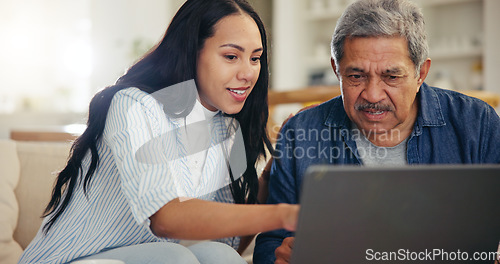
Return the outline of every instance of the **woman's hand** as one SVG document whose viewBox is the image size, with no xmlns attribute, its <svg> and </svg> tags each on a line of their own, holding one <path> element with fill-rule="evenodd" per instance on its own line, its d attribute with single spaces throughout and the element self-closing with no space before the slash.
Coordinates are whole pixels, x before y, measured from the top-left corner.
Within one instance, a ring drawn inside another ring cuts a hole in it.
<svg viewBox="0 0 500 264">
<path fill-rule="evenodd" d="M 246 236 L 268 231 L 279 229 L 286 229 L 290 231 L 295 231 L 298 219 L 299 205 L 282 204 L 264 205 L 251 205 L 233 204 L 214 202 L 195 199 L 177 199 L 171 201 L 158 210 L 155 214 L 150 217 L 151 222 L 150 226 L 154 234 L 160 237 L 166 237 L 178 239 L 201 240 L 237 236 Z"/>
<path fill-rule="evenodd" d="M 298 216 L 300 208 L 300 206 L 296 204 L 278 204 L 278 207 L 280 207 L 282 212 L 282 228 L 287 230 L 293 232 L 296 230 L 298 220 Z"/>
<path fill-rule="evenodd" d="M 280 204 L 276 205 L 277 206 L 281 216 L 280 215 L 281 222 L 282 220 L 281 228 L 285 229 L 292 232 L 296 230 L 298 219 L 298 214 L 300 209 L 300 205 Z M 240 244 L 238 250 L 237 250 L 240 255 L 244 252 L 255 236 L 254 234 L 249 236 L 242 236 L 240 240 Z"/>
</svg>

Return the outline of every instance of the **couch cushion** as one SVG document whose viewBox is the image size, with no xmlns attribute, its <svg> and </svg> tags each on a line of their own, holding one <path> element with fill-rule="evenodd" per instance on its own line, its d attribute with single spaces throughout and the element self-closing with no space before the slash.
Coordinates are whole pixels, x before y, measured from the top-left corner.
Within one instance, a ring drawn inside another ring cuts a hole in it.
<svg viewBox="0 0 500 264">
<path fill-rule="evenodd" d="M 25 142 L 17 141 L 17 151 L 21 168 L 21 176 L 17 187 L 15 191 L 19 204 L 19 219 L 17 228 L 14 233 L 15 240 L 24 248 L 28 245 L 36 234 L 41 225 L 43 212 L 51 196 L 52 189 L 57 172 L 63 168 L 67 160 L 71 143 L 35 142 Z"/>
<path fill-rule="evenodd" d="M 0 264 L 16 263 L 22 252 L 20 245 L 13 239 L 13 235 L 18 219 L 18 204 L 15 196 L 14 191 L 18 183 L 20 171 L 19 162 L 17 155 L 15 142 L 8 140 L 0 140 Z"/>
</svg>

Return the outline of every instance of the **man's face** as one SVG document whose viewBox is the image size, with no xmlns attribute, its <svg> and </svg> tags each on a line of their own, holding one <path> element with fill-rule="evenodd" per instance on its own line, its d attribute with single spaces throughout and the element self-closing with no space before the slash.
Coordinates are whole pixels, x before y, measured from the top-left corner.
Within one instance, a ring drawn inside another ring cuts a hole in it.
<svg viewBox="0 0 500 264">
<path fill-rule="evenodd" d="M 390 140 L 394 142 L 399 143 L 411 133 L 417 115 L 418 105 L 415 99 L 420 87 L 427 74 L 430 64 L 430 60 L 426 61 L 419 74 L 415 77 L 415 67 L 410 58 L 406 39 L 399 37 L 373 37 L 365 38 L 358 37 L 346 39 L 344 46 L 344 54 L 339 63 L 339 69 L 336 73 L 340 81 L 345 111 L 349 117 L 364 133 L 372 142 L 383 135 L 399 135 L 404 138 Z M 335 64 L 331 62 L 335 70 Z"/>
</svg>

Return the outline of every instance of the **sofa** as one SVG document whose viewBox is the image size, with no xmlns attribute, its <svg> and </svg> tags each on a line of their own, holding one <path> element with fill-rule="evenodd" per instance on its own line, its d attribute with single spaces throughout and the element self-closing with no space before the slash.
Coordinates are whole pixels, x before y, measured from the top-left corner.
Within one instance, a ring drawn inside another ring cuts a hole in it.
<svg viewBox="0 0 500 264">
<path fill-rule="evenodd" d="M 43 211 L 50 198 L 52 188 L 57 172 L 63 168 L 67 160 L 71 145 L 69 142 L 41 142 L 17 141 L 2 139 L 0 143 L 0 264 L 13 264 L 17 262 L 21 254 L 36 234 L 41 224 Z M 253 243 L 244 253 L 243 257 L 250 263 L 253 252 Z M 184 243 L 194 243 L 185 241 Z"/>
<path fill-rule="evenodd" d="M 41 224 L 41 216 L 46 205 L 49 201 L 52 187 L 57 171 L 63 168 L 68 156 L 70 148 L 70 143 L 60 142 L 36 142 L 4 140 L 0 140 L 0 264 L 7 264 L 16 263 L 21 254 L 36 234 Z"/>
</svg>

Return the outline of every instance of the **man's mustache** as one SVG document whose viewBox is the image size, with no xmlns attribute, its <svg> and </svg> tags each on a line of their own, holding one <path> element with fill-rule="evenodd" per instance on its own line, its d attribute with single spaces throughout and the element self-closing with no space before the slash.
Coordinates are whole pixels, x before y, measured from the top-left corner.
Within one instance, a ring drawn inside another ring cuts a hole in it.
<svg viewBox="0 0 500 264">
<path fill-rule="evenodd" d="M 379 111 L 394 111 L 394 107 L 391 105 L 379 103 L 371 103 L 365 102 L 363 103 L 356 103 L 354 107 L 355 107 L 356 110 L 362 111 L 366 110 Z"/>
</svg>

